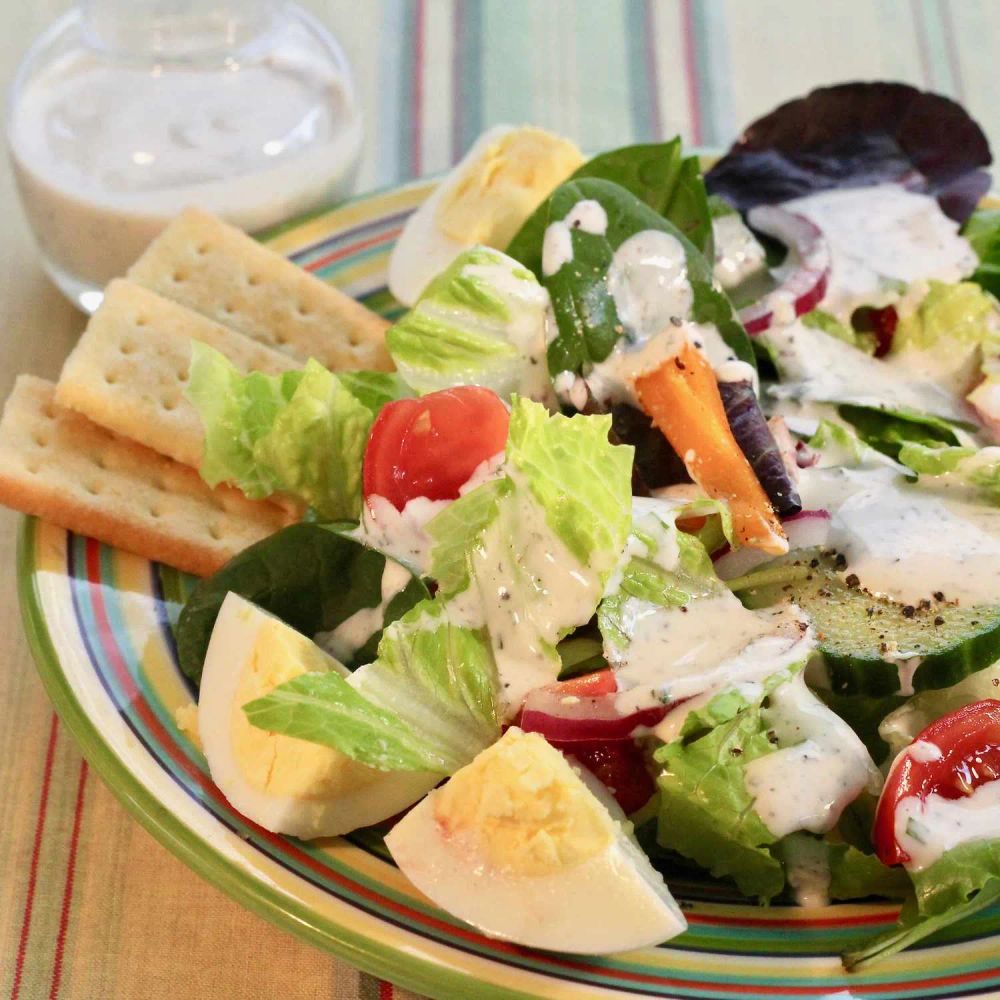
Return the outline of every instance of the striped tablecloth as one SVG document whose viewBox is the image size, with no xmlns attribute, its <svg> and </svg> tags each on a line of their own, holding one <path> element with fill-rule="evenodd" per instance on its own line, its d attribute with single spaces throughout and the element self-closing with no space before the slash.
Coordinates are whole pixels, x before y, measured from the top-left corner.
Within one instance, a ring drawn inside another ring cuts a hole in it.
<svg viewBox="0 0 1000 1000">
<path fill-rule="evenodd" d="M 993 0 L 835 0 L 453 0 L 314 0 L 308 6 L 330 23 L 345 44 L 357 74 L 369 122 L 358 189 L 379 187 L 448 167 L 484 127 L 497 122 L 533 122 L 572 136 L 585 150 L 681 134 L 689 144 L 711 147 L 729 143 L 738 127 L 782 100 L 822 83 L 859 78 L 901 78 L 964 101 L 994 139 L 1000 139 L 1000 107 L 995 100 L 995 54 L 1000 48 L 1000 4 Z M 0 998 L 223 1000 L 262 997 L 381 999 L 405 994 L 293 940 L 240 909 L 173 859 L 133 822 L 86 766 L 52 712 L 31 667 L 25 645 L 10 639 L 11 660 L 0 665 Z M 2 634 L 14 637 L 20 628 L 13 600 L 0 609 Z M 12 563 L 14 517 L 3 518 L 3 551 Z"/>
</svg>

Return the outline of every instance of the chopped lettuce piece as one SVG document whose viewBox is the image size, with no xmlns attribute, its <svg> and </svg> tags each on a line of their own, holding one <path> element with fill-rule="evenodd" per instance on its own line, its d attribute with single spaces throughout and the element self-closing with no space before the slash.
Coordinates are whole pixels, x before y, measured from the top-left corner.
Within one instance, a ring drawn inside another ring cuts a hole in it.
<svg viewBox="0 0 1000 1000">
<path fill-rule="evenodd" d="M 789 884 L 801 903 L 823 904 L 826 900 L 855 900 L 878 896 L 902 899 L 912 891 L 910 881 L 903 869 L 886 867 L 874 854 L 865 852 L 850 844 L 833 839 L 834 833 L 822 838 L 805 832 L 798 832 L 785 837 L 774 849 L 784 863 Z"/>
<path fill-rule="evenodd" d="M 970 279 L 995 296 L 1000 296 L 1000 210 L 981 208 L 972 213 L 961 232 L 968 239 L 979 259 L 979 265 Z"/>
<path fill-rule="evenodd" d="M 611 423 L 611 416 L 551 416 L 540 406 L 517 399 L 512 412 L 507 449 L 507 468 L 519 474 L 545 512 L 546 523 L 581 562 L 597 573 L 603 583 L 615 565 L 626 543 L 631 525 L 631 475 L 633 452 L 632 447 L 612 445 L 608 439 Z"/>
<path fill-rule="evenodd" d="M 942 444 L 956 445 L 960 442 L 956 430 L 945 420 L 904 407 L 890 407 L 880 408 L 846 404 L 838 407 L 838 415 L 853 426 L 857 433 L 866 443 L 894 460 L 898 460 L 900 451 L 908 442 L 933 446 Z"/>
<path fill-rule="evenodd" d="M 507 399 L 515 393 L 545 402 L 553 395 L 546 366 L 548 294 L 532 273 L 504 253 L 485 247 L 476 247 L 464 252 L 424 290 L 414 308 L 400 319 L 387 333 L 387 346 L 402 377 L 419 392 L 425 393 L 453 386 L 473 384 L 488 387 Z"/>
<path fill-rule="evenodd" d="M 815 467 L 824 468 L 838 466 L 857 468 L 884 466 L 890 461 L 882 452 L 868 445 L 847 425 L 824 419 L 820 421 L 815 433 L 808 441 L 808 446 L 820 455 Z"/>
<path fill-rule="evenodd" d="M 496 670 L 485 631 L 454 622 L 447 603 L 426 599 L 384 631 L 377 661 L 357 670 L 349 682 L 334 672 L 302 675 L 243 707 L 249 719 L 258 728 L 329 746 L 367 765 L 384 770 L 425 770 L 450 775 L 500 736 Z"/>
<path fill-rule="evenodd" d="M 910 873 L 915 896 L 903 906 L 898 926 L 864 945 L 845 954 L 844 963 L 848 969 L 857 969 L 874 964 L 1000 901 L 1000 840 L 968 841 L 954 847 L 925 869 Z"/>
<path fill-rule="evenodd" d="M 744 779 L 745 764 L 774 750 L 759 704 L 751 704 L 740 694 L 731 690 L 712 699 L 707 706 L 689 713 L 679 738 L 655 751 L 654 758 L 663 768 L 657 780 L 660 797 L 660 811 L 657 834 L 658 844 L 693 860 L 717 877 L 733 877 L 742 892 L 766 902 L 781 892 L 785 884 L 784 866 L 771 849 L 778 841 L 756 813 Z M 761 690 L 765 693 L 789 679 L 787 671 L 771 677 Z"/>
<path fill-rule="evenodd" d="M 974 494 L 979 501 L 1000 506 L 1000 447 L 990 447 L 979 449 L 968 447 L 932 447 L 912 442 L 903 444 L 899 454 L 899 461 L 918 475 L 918 483 L 925 486 L 948 489 L 963 488 Z"/>
<path fill-rule="evenodd" d="M 831 314 L 819 309 L 815 309 L 801 317 L 801 321 L 805 326 L 820 330 L 860 350 L 869 355 L 873 355 L 876 348 L 876 342 L 873 335 L 855 330 L 850 326 L 843 323 Z"/>
<path fill-rule="evenodd" d="M 901 316 L 892 343 L 892 354 L 910 350 L 941 350 L 949 343 L 954 347 L 961 344 L 976 346 L 996 339 L 1000 334 L 996 322 L 996 301 L 975 283 L 968 281 L 951 284 L 931 280 L 928 292 L 914 312 Z"/>
<path fill-rule="evenodd" d="M 354 518 L 360 512 L 362 459 L 369 429 L 381 405 L 408 392 L 398 378 L 378 373 L 350 373 L 340 378 L 312 360 L 301 370 L 273 376 L 255 373 L 243 376 L 222 354 L 205 344 L 194 342 L 188 396 L 197 410 L 205 431 L 205 446 L 200 473 L 211 486 L 226 481 L 256 500 L 281 491 L 303 500 L 327 520 Z"/>
</svg>

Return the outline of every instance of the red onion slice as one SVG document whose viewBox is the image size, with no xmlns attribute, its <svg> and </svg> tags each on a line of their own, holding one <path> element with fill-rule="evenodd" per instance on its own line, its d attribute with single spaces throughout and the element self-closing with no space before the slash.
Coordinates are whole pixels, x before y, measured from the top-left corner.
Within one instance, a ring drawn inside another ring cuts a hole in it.
<svg viewBox="0 0 1000 1000">
<path fill-rule="evenodd" d="M 739 318 L 750 335 L 758 334 L 771 327 L 777 312 L 781 321 L 787 322 L 816 308 L 825 295 L 831 267 L 831 258 L 828 244 L 821 230 L 809 219 L 775 205 L 758 205 L 748 213 L 748 222 L 754 228 L 783 242 L 789 249 L 789 259 L 774 274 L 782 276 L 779 286 L 756 302 L 740 311 Z"/>
<path fill-rule="evenodd" d="M 828 543 L 830 529 L 830 513 L 825 510 L 807 510 L 783 520 L 782 525 L 788 538 L 789 550 L 823 547 Z M 741 577 L 773 559 L 773 555 L 754 549 L 743 547 L 736 550 L 727 548 L 714 557 L 714 566 L 717 574 L 723 581 Z"/>
</svg>

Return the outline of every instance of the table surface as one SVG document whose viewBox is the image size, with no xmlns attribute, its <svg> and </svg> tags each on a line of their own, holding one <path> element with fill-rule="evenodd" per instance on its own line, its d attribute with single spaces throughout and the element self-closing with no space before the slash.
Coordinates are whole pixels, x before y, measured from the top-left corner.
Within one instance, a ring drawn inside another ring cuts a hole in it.
<svg viewBox="0 0 1000 1000">
<path fill-rule="evenodd" d="M 964 101 L 994 140 L 1000 139 L 1000 109 L 995 100 L 995 53 L 1000 47 L 1000 5 L 993 0 L 881 0 L 797 0 L 511 0 L 367 0 L 366 4 L 312 0 L 306 4 L 338 33 L 356 70 L 369 124 L 358 190 L 385 185 L 447 167 L 485 126 L 499 122 L 533 122 L 571 136 L 586 150 L 681 134 L 688 143 L 711 147 L 728 144 L 738 127 L 783 100 L 823 83 L 853 79 L 902 79 Z M 360 998 L 368 1000 L 406 995 L 271 928 L 195 876 L 136 824 L 89 769 L 54 714 L 35 673 L 20 625 L 13 572 L 18 516 L 0 510 L 0 634 L 0 997 L 125 998 Z M 7 166 L 0 169 L 0 398 L 5 397 L 17 373 L 30 372 L 54 379 L 85 322 L 45 280 Z M 68 5 L 58 0 L 0 0 L 0 82 L 5 90 L 31 39 Z"/>
</svg>

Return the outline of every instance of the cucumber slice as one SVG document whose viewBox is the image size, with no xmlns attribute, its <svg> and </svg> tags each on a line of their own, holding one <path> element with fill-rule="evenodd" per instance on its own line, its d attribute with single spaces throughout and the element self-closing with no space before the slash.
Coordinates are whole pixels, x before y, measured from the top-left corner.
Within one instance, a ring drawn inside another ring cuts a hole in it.
<svg viewBox="0 0 1000 1000">
<path fill-rule="evenodd" d="M 760 569 L 759 585 L 752 574 L 740 581 L 739 595 L 745 606 L 757 608 L 794 601 L 813 621 L 820 648 L 828 667 L 830 687 L 835 694 L 883 697 L 901 691 L 899 661 L 919 656 L 922 660 L 912 676 L 913 691 L 947 687 L 1000 659 L 1000 607 L 960 607 L 937 601 L 916 608 L 875 597 L 848 583 L 837 573 L 834 557 L 814 551 L 801 552 Z M 779 565 L 786 567 L 783 580 L 779 571 Z"/>
</svg>

